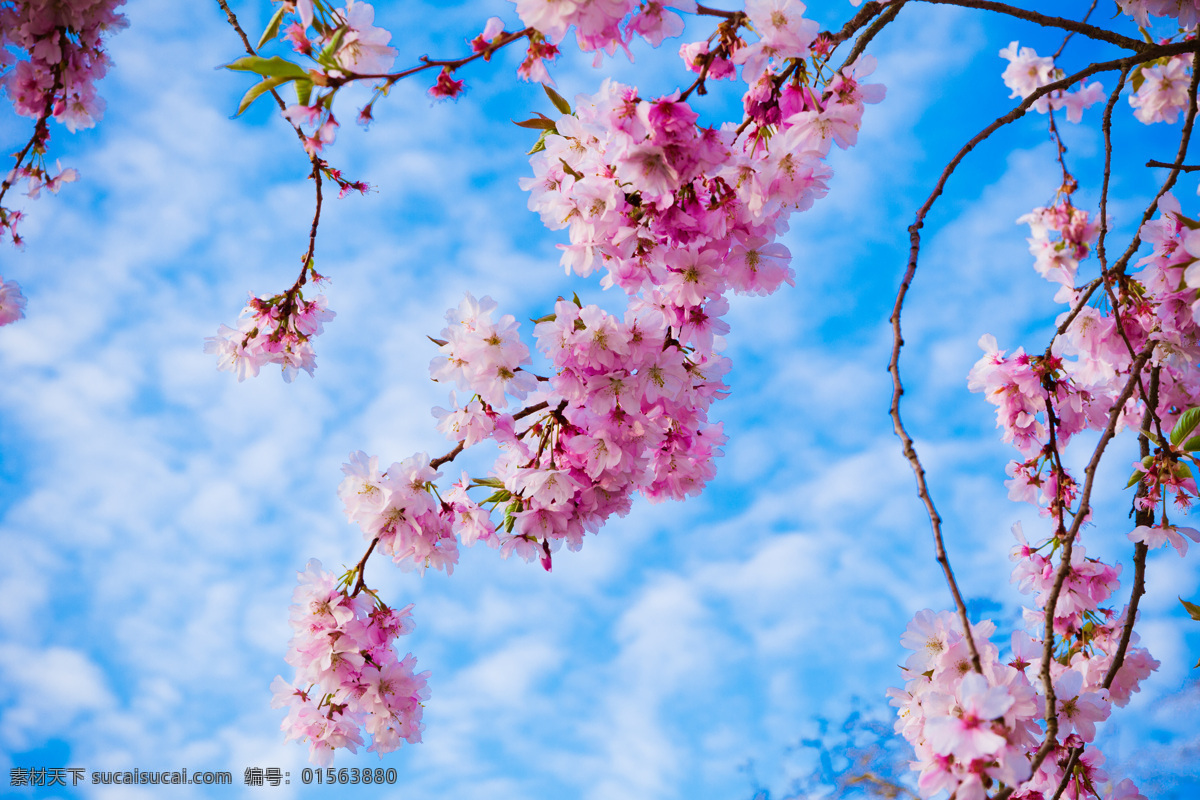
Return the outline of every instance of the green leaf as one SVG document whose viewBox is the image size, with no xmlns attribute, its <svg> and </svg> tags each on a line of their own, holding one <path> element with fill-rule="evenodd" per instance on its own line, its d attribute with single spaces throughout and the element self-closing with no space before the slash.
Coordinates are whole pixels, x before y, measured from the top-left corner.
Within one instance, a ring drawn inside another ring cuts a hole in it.
<svg viewBox="0 0 1200 800">
<path fill-rule="evenodd" d="M 278 34 L 282 19 L 288 6 L 282 6 L 275 12 L 263 33 L 257 45 L 257 49 L 261 49 L 266 43 L 275 38 Z"/>
<path fill-rule="evenodd" d="M 240 102 L 235 116 L 242 114 L 258 97 L 271 90 L 294 80 L 292 77 L 271 77 L 265 79 L 252 87 L 246 93 Z"/>
<path fill-rule="evenodd" d="M 556 314 L 552 313 L 536 319 L 530 319 L 535 324 L 539 324 L 547 322 L 552 322 L 556 320 Z"/>
<path fill-rule="evenodd" d="M 540 129 L 546 131 L 553 131 L 557 128 L 555 122 L 547 118 L 543 117 L 539 119 L 533 118 L 520 122 L 513 120 L 514 124 L 524 128 L 533 129 Z"/>
<path fill-rule="evenodd" d="M 507 501 L 512 497 L 511 493 L 506 490 L 502 489 L 495 492 L 490 496 L 481 502 L 481 504 L 492 503 L 498 503 Z"/>
<path fill-rule="evenodd" d="M 1200 605 L 1179 598 L 1181 602 L 1193 620 L 1200 621 Z"/>
<path fill-rule="evenodd" d="M 236 71 L 254 72 L 264 77 L 277 77 L 308 78 L 308 73 L 299 65 L 277 56 L 268 59 L 256 56 L 247 56 L 225 65 L 225 68 Z"/>
<path fill-rule="evenodd" d="M 546 149 L 545 143 L 546 137 L 552 132 L 549 130 L 543 130 L 532 149 L 525 155 L 532 155 Z"/>
<path fill-rule="evenodd" d="M 495 488 L 503 488 L 503 484 L 499 478 L 477 478 L 473 480 L 473 486 L 485 486 Z"/>
<path fill-rule="evenodd" d="M 1139 483 L 1142 477 L 1145 473 L 1135 470 L 1131 476 L 1128 482 L 1124 488 L 1127 489 L 1132 487 Z"/>
<path fill-rule="evenodd" d="M 337 53 L 341 46 L 345 36 L 348 31 L 348 27 L 344 25 L 337 29 L 329 43 L 321 54 L 318 60 L 323 63 L 333 66 L 333 56 Z"/>
<path fill-rule="evenodd" d="M 298 104 L 305 106 L 309 105 L 311 94 L 313 87 L 313 81 L 306 79 L 296 79 L 295 86 Z"/>
<path fill-rule="evenodd" d="M 1190 438 L 1184 442 L 1183 449 L 1188 452 L 1194 452 L 1200 449 L 1200 436 L 1196 436 Z"/>
<path fill-rule="evenodd" d="M 1170 439 L 1173 445 L 1177 445 L 1190 435 L 1200 422 L 1200 407 L 1189 409 L 1182 414 L 1172 431 Z"/>
<path fill-rule="evenodd" d="M 584 175 L 581 173 L 573 169 L 565 160 L 560 158 L 560 162 L 562 165 L 565 172 L 570 175 L 578 181 L 584 180 Z"/>
<path fill-rule="evenodd" d="M 560 95 L 552 88 L 546 84 L 542 84 L 543 89 L 551 101 L 558 110 L 564 114 L 571 114 L 572 112 L 569 102 Z"/>
</svg>

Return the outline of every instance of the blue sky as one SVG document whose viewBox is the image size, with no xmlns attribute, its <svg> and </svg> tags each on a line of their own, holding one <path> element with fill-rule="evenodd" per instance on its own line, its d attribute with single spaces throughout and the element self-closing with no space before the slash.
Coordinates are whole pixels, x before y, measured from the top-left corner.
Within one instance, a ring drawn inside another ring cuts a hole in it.
<svg viewBox="0 0 1200 800">
<path fill-rule="evenodd" d="M 335 496 L 343 460 L 360 448 L 388 463 L 417 451 L 446 452 L 428 408 L 445 403 L 447 389 L 428 381 L 429 341 L 464 291 L 491 296 L 520 320 L 544 315 L 559 293 L 612 304 L 596 285 L 563 277 L 555 244 L 518 189 L 532 136 L 509 121 L 549 107 L 539 87 L 516 82 L 513 52 L 465 72 L 470 91 L 456 102 L 430 102 L 423 80 L 398 85 L 366 133 L 351 123 L 359 96 L 346 96 L 332 163 L 379 192 L 325 204 L 317 258 L 336 317 L 319 340 L 317 377 L 286 384 L 270 371 L 241 385 L 203 352 L 203 338 L 235 320 L 247 293 L 277 293 L 293 281 L 313 211 L 305 159 L 282 120 L 265 105 L 230 120 L 249 78 L 214 68 L 239 56 L 239 43 L 215 3 L 130 0 L 130 28 L 112 39 L 107 113 L 98 128 L 72 136 L 56 128 L 53 154 L 80 170 L 81 181 L 26 205 L 25 248 L 0 250 L 0 274 L 23 285 L 28 318 L 0 331 L 0 784 L 13 766 L 232 771 L 237 789 L 190 787 L 153 796 L 316 795 L 298 784 L 307 749 L 283 742 L 268 686 L 284 664 L 294 574 L 315 556 L 329 569 L 356 563 L 366 545 Z M 949 155 L 1008 105 L 998 50 L 1014 39 L 1049 54 L 1059 37 L 980 13 L 912 4 L 874 46 L 889 99 L 868 109 L 858 148 L 834 155 L 832 191 L 788 233 L 798 285 L 769 298 L 734 298 L 730 317 L 731 397 L 713 409 L 731 437 L 716 479 L 702 498 L 662 505 L 639 504 L 546 572 L 485 549 L 465 551 L 454 575 L 403 573 L 377 562 L 370 580 L 392 604 L 415 603 L 416 631 L 402 642 L 432 674 L 424 742 L 387 757 L 338 757 L 337 766 L 395 767 L 398 786 L 355 794 L 412 798 L 751 798 L 756 780 L 779 797 L 807 763 L 792 745 L 858 704 L 886 718 L 885 688 L 899 683 L 900 635 L 915 610 L 949 607 L 911 477 L 888 421 L 888 315 L 907 252 L 906 226 Z M 931 218 L 906 322 L 906 415 L 926 463 L 956 569 L 972 605 L 1011 630 L 1023 599 L 1008 582 L 1011 523 L 1041 531 L 1033 509 L 1010 503 L 1002 481 L 1011 450 L 997 439 L 991 407 L 965 387 L 981 334 L 995 333 L 1003 349 L 1042 348 L 1057 311 L 1050 287 L 1034 273 L 1018 216 L 1052 199 L 1057 170 L 1042 118 L 1027 118 L 970 158 Z M 1190 667 L 1200 655 L 1200 627 L 1185 620 L 1175 598 L 1200 596 L 1197 562 L 1157 550 L 1151 557 L 1140 635 L 1163 666 L 1103 733 L 1114 774 L 1139 779 L 1151 798 L 1192 797 L 1200 785 L 1200 685 Z M 492 14 L 517 24 L 510 2 L 379 2 L 378 23 L 404 33 L 398 67 L 424 54 L 455 54 Z M 1121 102 L 1113 215 L 1125 235 L 1156 187 L 1144 160 L 1173 155 L 1172 132 L 1133 123 Z M 1126 562 L 1128 441 L 1102 474 L 1109 491 L 1085 540 L 1089 554 Z M 671 44 L 610 68 L 647 94 L 669 92 L 684 78 Z M 1096 202 L 1100 153 L 1097 107 L 1066 134 L 1082 197 Z M 602 75 L 569 55 L 552 70 L 563 95 L 595 91 Z M 290 787 L 242 789 L 242 772 L 252 765 L 290 771 Z M 10 153 L 28 136 L 28 122 L 0 113 L 0 145 Z M 710 121 L 737 108 L 731 85 L 696 103 Z M 840 2 L 810 4 L 823 27 L 838 26 L 854 9 Z M 270 6 L 256 0 L 233 4 L 249 30 L 261 30 Z M 1110 54 L 1075 40 L 1064 56 L 1067 67 Z M 1186 213 L 1197 205 L 1195 176 L 1177 189 Z M 69 797 L 150 796 L 90 786 Z M 1077 3 L 1044 9 L 1079 14 Z"/>
</svg>

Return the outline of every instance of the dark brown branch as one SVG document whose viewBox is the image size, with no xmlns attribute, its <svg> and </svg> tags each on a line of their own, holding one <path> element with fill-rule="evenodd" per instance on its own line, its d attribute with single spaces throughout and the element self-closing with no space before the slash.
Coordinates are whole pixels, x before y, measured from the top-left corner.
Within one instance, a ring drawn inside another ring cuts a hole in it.
<svg viewBox="0 0 1200 800">
<path fill-rule="evenodd" d="M 1148 547 L 1145 543 L 1136 543 L 1134 554 L 1135 578 L 1118 648 L 1106 673 L 1102 684 L 1106 689 L 1110 688 L 1123 663 L 1130 643 L 1140 601 L 1145 591 L 1145 572 Z M 1151 416 L 1148 412 L 1144 417 L 1139 438 L 1140 455 L 1143 459 L 1150 455 L 1149 435 Z M 1150 392 L 1146 402 L 1148 410 L 1158 404 L 1160 368 L 1155 366 L 1151 371 L 1150 380 Z M 1138 526 L 1148 526 L 1154 523 L 1153 512 L 1135 507 L 1135 521 Z M 1145 482 L 1140 482 L 1135 496 L 1145 497 L 1147 489 Z"/>
<path fill-rule="evenodd" d="M 872 0 L 863 5 L 853 17 L 844 24 L 840 31 L 834 34 L 830 34 L 830 40 L 835 46 L 850 39 L 860 30 L 869 24 L 884 8 L 886 3 Z"/>
<path fill-rule="evenodd" d="M 916 257 L 914 252 L 900 286 L 890 320 L 893 333 L 893 345 L 889 367 L 893 382 L 893 393 L 889 412 L 892 419 L 895 433 L 902 441 L 904 455 L 909 462 L 917 482 L 919 496 L 926 508 L 934 539 L 936 559 L 941 567 L 954 601 L 975 671 L 982 672 L 980 657 L 972 634 L 965 604 L 953 573 L 945 548 L 941 528 L 941 520 L 928 489 L 924 470 L 911 438 L 904 425 L 899 411 L 900 399 L 904 392 L 899 371 L 899 357 L 903 342 L 901 330 L 901 314 L 904 300 L 916 270 Z"/>
<path fill-rule="evenodd" d="M 861 36 L 856 40 L 852 49 L 839 69 L 843 70 L 857 59 L 865 50 L 868 45 L 883 28 L 894 20 L 907 0 L 897 0 L 899 1 L 889 5 Z M 844 33 L 849 26 L 849 22 L 843 31 Z"/>
<path fill-rule="evenodd" d="M 729 11 L 711 8 L 702 5 L 698 5 L 695 13 L 700 16 L 711 16 L 720 17 L 729 20 L 746 17 L 745 12 Z"/>
<path fill-rule="evenodd" d="M 1051 800 L 1058 800 L 1066 789 L 1069 784 L 1076 764 L 1083 750 L 1082 746 L 1072 748 L 1069 752 L 1069 756 L 1063 772 L 1063 776 L 1052 797 Z"/>
<path fill-rule="evenodd" d="M 449 462 L 462 453 L 465 448 L 465 440 L 460 440 L 456 446 L 448 453 L 440 457 L 431 460 L 430 467 L 435 470 L 444 464 Z"/>
<path fill-rule="evenodd" d="M 1120 73 L 1117 87 L 1110 95 L 1106 104 L 1102 120 L 1102 130 L 1104 141 L 1105 152 L 1102 187 L 1099 210 L 1099 222 L 1100 226 L 1097 251 L 1102 273 L 1107 273 L 1106 241 L 1108 232 L 1107 206 L 1111 176 L 1112 148 L 1111 123 L 1113 110 L 1127 79 L 1129 70 L 1124 68 Z"/>
<path fill-rule="evenodd" d="M 518 420 L 537 412 L 549 408 L 549 404 L 546 400 L 542 402 L 534 405 L 513 414 L 513 419 Z"/>
<path fill-rule="evenodd" d="M 1078 21 L 1043 14 L 990 0 L 921 0 L 933 4 L 941 4 L 992 11 L 1028 21 L 1043 27 L 1053 27 L 1081 34 L 1093 39 L 1110 43 L 1135 52 L 1141 52 L 1149 47 L 1146 42 Z"/>
<path fill-rule="evenodd" d="M 1183 172 L 1189 172 L 1200 171 L 1200 165 L 1192 165 L 1172 164 L 1152 159 L 1146 162 L 1145 166 L 1153 168 L 1162 168 L 1177 169 Z"/>
<path fill-rule="evenodd" d="M 355 569 L 357 576 L 355 587 L 350 596 L 354 597 L 358 595 L 360 591 L 366 588 L 364 576 L 365 565 L 379 540 L 379 537 L 374 537 L 371 542 L 367 550 Z"/>
</svg>

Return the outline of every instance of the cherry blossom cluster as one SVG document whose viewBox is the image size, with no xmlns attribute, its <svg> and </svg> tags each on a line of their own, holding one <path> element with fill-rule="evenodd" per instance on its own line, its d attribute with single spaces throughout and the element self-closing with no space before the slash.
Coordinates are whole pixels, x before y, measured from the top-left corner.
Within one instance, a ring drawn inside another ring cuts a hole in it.
<svg viewBox="0 0 1200 800">
<path fill-rule="evenodd" d="M 1027 47 L 1019 47 L 1018 42 L 1014 41 L 999 54 L 1010 62 L 1002 76 L 1005 84 L 1012 92 L 1010 97 L 1023 99 L 1038 89 L 1063 78 L 1065 73 L 1055 66 L 1051 57 L 1039 57 L 1034 49 Z M 1098 81 L 1085 85 L 1080 85 L 1073 93 L 1056 90 L 1040 97 L 1033 103 L 1033 108 L 1041 114 L 1053 109 L 1066 108 L 1068 119 L 1073 122 L 1080 122 L 1083 109 L 1104 100 L 1103 87 Z"/>
<path fill-rule="evenodd" d="M 1032 547 L 1017 523 L 1012 581 L 1034 601 L 1024 612 L 1028 631 L 1014 631 L 1007 661 L 1001 662 L 991 621 L 980 622 L 964 633 L 962 615 L 921 611 L 900 642 L 914 653 L 905 665 L 905 688 L 892 693 L 901 714 L 896 727 L 916 749 L 920 793 L 927 797 L 946 790 L 959 800 L 981 800 L 1000 788 L 1011 798 L 1143 798 L 1130 780 L 1112 785 L 1103 769 L 1103 755 L 1089 746 L 1113 706 L 1123 706 L 1158 665 L 1132 631 L 1139 588 L 1120 613 L 1107 604 L 1120 587 L 1121 568 L 1088 556 L 1077 534 L 1091 514 L 1084 492 L 1062 462 L 1065 447 L 1086 429 L 1108 435 L 1130 427 L 1140 430 L 1147 455 L 1136 463 L 1128 487 L 1138 487 L 1133 503 L 1137 521 L 1127 537 L 1138 546 L 1134 560 L 1145 558 L 1146 549 L 1171 544 L 1181 557 L 1200 532 L 1170 523 L 1171 509 L 1189 509 L 1198 492 L 1189 463 L 1196 466 L 1200 423 L 1200 266 L 1200 223 L 1182 216 L 1178 201 L 1168 193 L 1158 199 L 1159 217 L 1144 224 L 1138 236 L 1152 248 L 1133 273 L 1110 271 L 1081 286 L 1079 268 L 1097 246 L 1102 224 L 1072 203 L 1074 183 L 1059 151 L 1065 177 L 1055 202 L 1017 220 L 1030 226 L 1029 244 L 1036 272 L 1057 287 L 1055 299 L 1067 307 L 1058 320 L 1058 333 L 1043 355 L 1001 351 L 991 334 L 979 340 L 985 354 L 970 371 L 967 384 L 996 407 L 997 427 L 1021 455 L 1007 466 L 1010 499 L 1033 504 L 1054 526 L 1053 536 Z M 1190 55 L 1143 66 L 1129 98 L 1141 122 L 1175 121 L 1188 102 Z M 1015 96 L 1024 98 L 1062 76 L 1050 60 L 1014 43 L 999 54 L 1010 62 L 1002 77 Z M 1082 108 L 1103 98 L 1097 83 L 1078 92 L 1078 100 L 1057 92 L 1044 95 L 1033 106 L 1042 112 L 1065 106 L 1072 122 L 1080 119 Z M 1128 14 L 1165 13 L 1165 4 L 1125 3 Z M 1184 28 L 1195 25 L 1195 9 L 1170 4 Z"/>
<path fill-rule="evenodd" d="M 468 525 L 462 539 L 484 541 L 547 566 L 564 540 L 573 551 L 613 513 L 624 514 L 635 491 L 654 501 L 697 494 L 715 472 L 712 461 L 724 439 L 720 425 L 707 421 L 710 403 L 725 394 L 723 344 L 728 291 L 765 295 L 794 280 L 788 250 L 774 240 L 793 208 L 806 208 L 825 193 L 830 170 L 823 160 L 833 143 L 846 147 L 855 142 L 864 104 L 882 98 L 882 87 L 859 84 L 872 65 L 867 58 L 830 77 L 822 90 L 796 83 L 771 86 L 809 48 L 817 28 L 797 15 L 773 27 L 778 63 L 765 56 L 743 71 L 756 97 L 747 103 L 755 112 L 745 130 L 697 128 L 698 115 L 676 94 L 654 100 L 641 99 L 635 89 L 608 80 L 597 96 L 577 98 L 577 107 L 547 127 L 532 160 L 535 176 L 522 182 L 531 193 L 530 205 L 551 229 L 568 228 L 571 244 L 563 246 L 562 265 L 583 277 L 603 269 L 602 286 L 621 286 L 628 298 L 623 316 L 564 299 L 533 330 L 540 350 L 550 363 L 549 376 L 538 380 L 512 315 L 494 318 L 495 302 L 469 297 L 449 313 L 431 373 L 435 380 L 450 382 L 469 397 L 465 405 L 437 411 L 442 429 L 463 448 L 491 438 L 502 451 L 487 479 L 464 478 L 443 502 L 443 513 Z M 381 515 L 382 491 L 377 473 L 359 466 L 342 497 L 372 497 L 370 515 Z M 491 494 L 479 504 L 466 496 L 475 487 Z M 508 413 L 509 398 L 529 403 L 524 409 Z M 362 525 L 371 539 L 380 524 Z M 504 519 L 495 523 L 489 514 L 499 509 Z"/>
<path fill-rule="evenodd" d="M 432 379 L 454 386 L 448 409 L 435 409 L 439 429 L 456 445 L 445 457 L 431 459 L 423 452 L 380 471 L 378 457 L 353 453 L 339 490 L 348 518 L 362 529 L 370 555 L 376 548 L 406 569 L 452 571 L 461 545 L 481 542 L 549 568 L 563 544 L 575 551 L 613 515 L 625 515 L 637 493 L 655 502 L 698 494 L 715 473 L 714 460 L 725 440 L 721 425 L 708 417 L 713 401 L 726 395 L 724 345 L 729 292 L 766 295 L 794 281 L 790 251 L 776 240 L 794 209 L 806 209 L 827 192 L 829 150 L 855 144 L 865 104 L 882 100 L 883 87 L 862 82 L 875 66 L 866 56 L 838 71 L 826 67 L 832 46 L 802 14 L 802 3 L 751 2 L 747 15 L 730 14 L 710 50 L 684 46 L 684 62 L 716 76 L 721 58 L 747 82 L 744 124 L 702 128 L 682 92 L 646 99 L 633 87 L 607 80 L 597 94 L 568 101 L 549 91 L 560 116 L 531 121 L 542 133 L 531 160 L 534 176 L 521 182 L 530 193 L 529 205 L 550 229 L 568 229 L 561 262 L 569 274 L 600 277 L 602 286 L 622 288 L 625 308 L 618 313 L 561 297 L 550 314 L 536 321 L 533 334 L 545 366 L 540 375 L 513 315 L 501 314 L 494 300 L 467 295 L 447 316 L 430 369 Z M 570 15 L 570 9 L 600 9 L 600 3 L 541 5 L 558 13 L 545 40 L 558 42 L 572 24 L 582 40 L 603 50 L 602 35 L 616 36 L 602 15 Z M 500 451 L 488 474 L 438 488 L 439 466 L 486 440 Z M 505 33 L 491 21 L 474 47 L 480 53 Z M 748 20 L 761 37 L 749 44 L 740 35 Z"/>
<path fill-rule="evenodd" d="M 368 540 L 378 544 L 379 550 L 405 569 L 424 569 L 431 566 L 451 574 L 458 559 L 458 546 L 452 528 L 457 510 L 454 506 L 437 500 L 433 494 L 433 483 L 441 475 L 431 466 L 428 454 L 419 454 L 399 463 L 393 463 L 383 474 L 378 471 L 378 459 L 360 451 L 351 455 L 350 462 L 342 466 L 345 477 L 338 489 L 349 521 L 359 524 Z"/>
<path fill-rule="evenodd" d="M 1074 286 L 1077 268 L 1097 235 L 1096 225 L 1066 200 L 1054 207 L 1037 209 L 1020 220 L 1032 226 L 1031 247 L 1038 273 L 1060 285 L 1055 299 L 1072 307 L 1058 318 L 1065 331 L 1045 355 L 1028 355 L 1019 347 L 1011 356 L 998 349 L 995 338 L 987 334 L 979 341 L 986 353 L 969 373 L 969 389 L 982 392 L 997 409 L 997 426 L 1023 457 L 1008 466 L 1010 498 L 1042 506 L 1045 514 L 1053 516 L 1072 505 L 1077 487 L 1069 472 L 1055 463 L 1055 456 L 1080 430 L 1104 430 L 1114 403 L 1130 379 L 1136 353 L 1152 345 L 1151 363 L 1159 374 L 1154 415 L 1163 428 L 1155 436 L 1161 452 L 1134 467 L 1148 493 L 1138 501 L 1147 507 L 1162 504 L 1163 526 L 1168 525 L 1164 492 L 1185 510 L 1197 493 L 1188 466 L 1179 459 L 1191 456 L 1184 440 L 1196 425 L 1194 415 L 1181 424 L 1186 411 L 1200 405 L 1200 373 L 1194 368 L 1200 355 L 1200 266 L 1187 244 L 1200 254 L 1200 240 L 1188 225 L 1197 223 L 1180 215 L 1178 200 L 1168 194 L 1159 201 L 1160 216 L 1143 227 L 1140 238 L 1152 246 L 1152 253 L 1137 263 L 1141 270 L 1116 289 L 1117 304 L 1103 312 L 1098 304 L 1080 304 L 1084 290 Z M 1119 413 L 1118 427 L 1128 418 L 1141 421 L 1145 399 L 1134 395 Z M 1162 435 L 1173 434 L 1175 448 L 1163 447 Z M 1051 441 L 1051 413 L 1055 438 Z"/>
<path fill-rule="evenodd" d="M 1180 113 L 1186 109 L 1188 89 L 1191 80 L 1192 54 L 1187 54 L 1163 59 L 1150 65 L 1139 68 L 1134 79 L 1135 92 L 1129 96 L 1129 101 L 1134 110 L 1134 117 L 1146 124 L 1158 122 L 1175 123 Z"/>
<path fill-rule="evenodd" d="M 309 741 L 311 761 L 323 767 L 332 764 L 335 748 L 345 748 L 353 752 L 364 743 L 363 730 L 373 739 L 368 749 L 381 755 L 396 750 L 406 741 L 413 745 L 421 740 L 423 703 L 429 696 L 427 685 L 428 672 L 415 673 L 415 658 L 410 654 L 399 660 L 393 643 L 397 637 L 412 632 L 411 605 L 397 610 L 366 594 L 353 594 L 314 558 L 298 576 L 299 585 L 294 592 L 290 623 L 294 632 L 286 661 L 295 668 L 295 677 L 290 683 L 278 675 L 272 684 L 272 707 L 288 709 L 282 728 L 289 740 Z"/>
<path fill-rule="evenodd" d="M 49 114 L 72 130 L 92 127 L 104 110 L 104 101 L 95 93 L 95 82 L 104 76 L 109 60 L 103 49 L 105 35 L 126 26 L 126 18 L 115 10 L 124 4 L 124 0 L 4 0 L 0 5 L 0 69 L 5 70 L 3 84 L 17 114 L 37 119 Z M 26 56 L 18 59 L 12 49 Z"/>
<path fill-rule="evenodd" d="M 455 71 L 521 39 L 529 46 L 518 75 L 552 84 L 546 66 L 571 31 L 583 51 L 613 55 L 639 36 L 655 45 L 684 31 L 679 11 L 720 19 L 711 37 L 679 47 L 691 86 L 654 98 L 613 80 L 572 103 L 546 89 L 559 114 L 517 123 L 541 131 L 523 187 L 547 228 L 568 232 L 559 263 L 569 272 L 623 290 L 623 308 L 613 310 L 562 298 L 533 327 L 539 365 L 514 316 L 471 294 L 447 314 L 430 377 L 453 387 L 448 407 L 433 411 L 453 450 L 436 459 L 423 452 L 381 470 L 378 457 L 352 453 L 339 492 L 348 518 L 362 529 L 368 552 L 348 577 L 361 590 L 364 564 L 376 549 L 405 569 L 454 571 L 460 545 L 478 542 L 550 568 L 563 543 L 575 551 L 613 515 L 625 515 L 638 493 L 655 502 L 697 494 L 712 477 L 725 434 L 709 416 L 713 401 L 725 396 L 728 293 L 769 294 L 795 279 L 789 250 L 777 241 L 793 211 L 806 209 L 828 192 L 830 149 L 855 145 L 866 104 L 881 101 L 884 87 L 864 82 L 875 62 L 863 54 L 834 69 L 830 58 L 849 34 L 822 32 L 799 0 L 748 0 L 743 11 L 708 10 L 689 0 L 513 0 L 524 29 L 513 33 L 495 16 L 469 44 L 472 55 L 391 72 L 397 52 L 368 5 L 351 0 L 339 10 L 319 0 L 284 0 L 261 42 L 281 36 L 307 64 L 252 56 L 229 65 L 263 77 L 241 104 L 290 83 L 297 97 L 283 112 L 303 133 L 311 157 L 335 139 L 334 95 L 352 80 L 376 81 L 376 94 L 358 116 L 367 123 L 374 103 L 400 78 L 437 69 L 429 94 L 456 98 L 466 87 Z M 1087 517 L 1086 494 L 1062 463 L 1062 452 L 1079 432 L 1139 426 L 1157 448 L 1134 467 L 1139 518 L 1129 537 L 1143 549 L 1169 542 L 1182 553 L 1195 531 L 1170 524 L 1166 505 L 1186 506 L 1197 494 L 1187 461 L 1200 446 L 1196 316 L 1200 279 L 1193 281 L 1190 227 L 1164 197 L 1164 216 L 1142 231 L 1155 250 L 1136 277 L 1121 273 L 1078 286 L 1081 264 L 1096 248 L 1102 225 L 1070 200 L 1074 182 L 1063 163 L 1064 185 L 1054 202 L 1025 216 L 1036 271 L 1056 286 L 1063 330 L 1044 354 L 1006 353 L 990 335 L 968 384 L 996 406 L 998 426 L 1021 455 L 1008 466 L 1010 497 L 1033 504 L 1057 526 L 1053 537 L 1032 548 L 1018 528 L 1013 581 L 1034 599 L 1026 631 L 1013 633 L 1011 658 L 1001 663 L 990 621 L 965 631 L 951 614 L 919 613 L 903 642 L 917 652 L 906 667 L 899 728 L 916 749 L 922 795 L 948 790 L 959 800 L 980 800 L 999 785 L 1019 800 L 1054 796 L 1141 798 L 1128 780 L 1106 789 L 1102 755 L 1087 746 L 1114 704 L 1121 706 L 1157 665 L 1132 634 L 1133 611 L 1114 612 L 1108 601 L 1120 587 L 1120 569 L 1088 556 L 1075 534 Z M 1052 61 L 1015 42 L 1003 50 L 1005 86 L 1043 114 L 1063 109 L 1072 123 L 1105 97 L 1100 82 L 1043 92 L 1065 74 Z M 1130 101 L 1142 122 L 1175 121 L 1186 105 L 1191 56 L 1171 56 L 1135 69 Z M 241 330 L 209 340 L 225 368 L 258 372 L 245 350 L 260 335 L 276 346 L 293 315 L 251 305 Z M 740 121 L 704 128 L 688 98 L 707 92 L 706 81 L 739 78 L 745 83 Z M 486 440 L 499 451 L 487 474 L 440 486 L 441 466 Z M 321 740 L 325 764 L 336 747 L 362 743 L 349 722 Z M 1171 9 L 1150 0 L 1122 5 L 1131 16 L 1159 15 Z M 282 364 L 312 365 L 296 343 Z M 1138 385 L 1149 362 L 1155 376 L 1153 393 Z M 855 16 L 860 29 L 882 10 L 876 5 Z M 1192 14 L 1172 11 L 1186 29 Z M 284 728 L 301 731 L 293 712 Z"/>
<path fill-rule="evenodd" d="M 320 295 L 308 302 L 296 288 L 284 294 L 267 298 L 251 297 L 241 314 L 238 328 L 221 325 L 216 336 L 206 338 L 205 353 L 218 355 L 218 369 L 234 372 L 240 381 L 256 376 L 265 364 L 280 364 L 284 380 L 290 382 L 301 369 L 312 375 L 316 365 L 311 339 L 323 332 L 325 322 L 333 318 L 336 313 L 327 308 L 325 295 Z"/>
<path fill-rule="evenodd" d="M 695 0 L 581 0 L 565 0 L 549 3 L 544 0 L 514 0 L 517 13 L 524 24 L 539 31 L 549 43 L 556 45 L 561 43 L 570 28 L 574 27 L 579 48 L 584 52 L 599 51 L 613 55 L 619 48 L 628 53 L 628 45 L 634 35 L 640 35 L 656 47 L 666 37 L 676 37 L 684 31 L 683 19 L 672 9 L 693 14 L 698 9 Z"/>
<path fill-rule="evenodd" d="M 22 212 L 2 206 L 3 197 L 10 187 L 21 181 L 27 181 L 29 197 L 36 197 L 42 187 L 56 192 L 61 183 L 75 180 L 75 170 L 59 168 L 52 175 L 43 161 L 51 131 L 46 123 L 52 117 L 72 131 L 93 126 L 104 110 L 104 101 L 96 92 L 95 84 L 105 73 L 110 61 L 104 50 L 104 37 L 126 25 L 125 17 L 116 11 L 126 0 L 0 0 L 0 82 L 16 113 L 37 120 L 30 142 L 17 156 L 16 164 L 0 185 L 0 237 L 7 235 L 18 245 L 22 239 L 15 229 L 22 217 Z"/>
<path fill-rule="evenodd" d="M 1096 738 L 1096 724 L 1108 718 L 1113 705 L 1125 706 L 1140 682 L 1160 665 L 1142 648 L 1128 649 L 1114 679 L 1107 678 L 1120 640 L 1123 618 L 1097 606 L 1117 582 L 1103 570 L 1084 570 L 1073 579 L 1079 591 L 1062 594 L 1058 607 L 1065 625 L 1085 617 L 1089 623 L 1066 636 L 1048 667 L 1056 699 L 1054 720 L 1060 740 L 1034 773 L 1030 761 L 1045 735 L 1047 703 L 1040 693 L 1043 642 L 1023 631 L 1013 632 L 1006 660 L 1001 660 L 999 648 L 990 642 L 996 627 L 988 619 L 971 625 L 972 637 L 979 646 L 980 666 L 975 668 L 958 618 L 949 612 L 918 611 L 900 642 L 913 653 L 904 666 L 905 687 L 888 692 L 900 712 L 896 728 L 915 748 L 919 792 L 926 798 L 946 790 L 959 800 L 982 800 L 998 785 L 1017 789 L 1011 796 L 1023 800 L 1050 798 L 1065 780 L 1067 798 L 1145 799 L 1129 779 L 1111 786 L 1103 769 L 1103 753 L 1082 747 Z M 1015 571 L 1039 590 L 1047 589 L 1045 579 L 1025 569 L 1029 558 L 1013 554 L 1022 562 Z M 1089 564 L 1079 556 L 1078 566 Z"/>
</svg>

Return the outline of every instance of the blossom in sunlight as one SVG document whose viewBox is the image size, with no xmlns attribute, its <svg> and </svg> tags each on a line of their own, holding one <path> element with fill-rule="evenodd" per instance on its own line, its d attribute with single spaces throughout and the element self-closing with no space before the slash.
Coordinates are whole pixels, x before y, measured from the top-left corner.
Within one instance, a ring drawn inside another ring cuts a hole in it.
<svg viewBox="0 0 1200 800">
<path fill-rule="evenodd" d="M 397 49 L 387 46 L 392 34 L 384 28 L 373 27 L 375 9 L 369 4 L 349 0 L 345 11 L 339 11 L 336 15 L 348 28 L 336 57 L 338 64 L 347 71 L 359 74 L 381 74 L 390 70 L 397 55 Z"/>
</svg>

